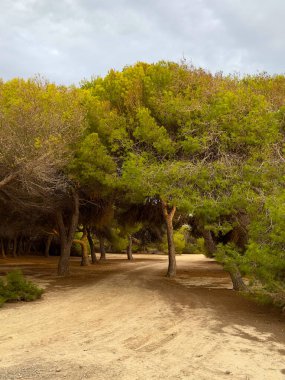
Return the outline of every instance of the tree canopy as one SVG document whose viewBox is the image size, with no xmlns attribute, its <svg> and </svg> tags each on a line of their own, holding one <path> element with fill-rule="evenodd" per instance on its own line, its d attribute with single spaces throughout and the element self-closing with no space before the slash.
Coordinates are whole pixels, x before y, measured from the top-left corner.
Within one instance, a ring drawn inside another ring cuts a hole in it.
<svg viewBox="0 0 285 380">
<path fill-rule="evenodd" d="M 90 231 L 109 241 L 123 234 L 141 237 L 140 231 L 160 229 L 167 235 L 169 260 L 168 275 L 173 277 L 176 272 L 174 231 L 181 229 L 183 224 L 190 226 L 181 230 L 203 240 L 205 253 L 213 256 L 224 265 L 236 281 L 244 275 L 251 281 L 247 286 L 285 301 L 284 280 L 285 273 L 283 220 L 284 198 L 284 148 L 285 77 L 264 74 L 242 77 L 213 74 L 187 64 L 163 61 L 153 64 L 139 62 L 120 71 L 112 70 L 104 77 L 95 77 L 82 82 L 80 88 L 57 86 L 39 78 L 27 80 L 17 79 L 0 83 L 0 210 L 1 214 L 0 233 L 2 240 L 18 237 L 44 236 L 48 230 L 61 238 L 61 257 L 66 257 L 59 266 L 59 274 L 68 273 L 68 260 L 73 239 L 77 228 Z M 136 222 L 138 227 L 122 222 L 122 214 Z M 153 223 L 153 214 L 159 215 L 159 222 Z M 102 218 L 105 211 L 112 217 Z M 27 223 L 27 211 L 31 217 Z"/>
</svg>

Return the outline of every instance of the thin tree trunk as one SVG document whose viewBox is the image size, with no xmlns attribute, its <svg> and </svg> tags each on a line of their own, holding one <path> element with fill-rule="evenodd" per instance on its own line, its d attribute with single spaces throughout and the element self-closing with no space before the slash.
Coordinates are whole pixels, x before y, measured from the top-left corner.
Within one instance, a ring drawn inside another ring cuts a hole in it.
<svg viewBox="0 0 285 380">
<path fill-rule="evenodd" d="M 74 243 L 77 243 L 81 245 L 82 253 L 81 267 L 82 266 L 87 266 L 90 264 L 88 254 L 87 237 L 87 233 L 85 229 L 83 232 L 83 234 L 80 240 L 73 240 Z"/>
<path fill-rule="evenodd" d="M 45 245 L 45 257 L 47 257 L 48 259 L 49 255 L 50 247 L 53 237 L 53 235 L 49 234 L 46 240 Z"/>
<path fill-rule="evenodd" d="M 25 254 L 26 252 L 26 239 L 24 236 L 22 239 L 22 245 L 21 250 L 22 248 L 22 254 Z"/>
<path fill-rule="evenodd" d="M 79 214 L 79 197 L 78 195 L 74 190 L 73 195 L 74 208 L 70 223 L 67 229 L 64 224 L 63 217 L 61 210 L 57 212 L 56 217 L 59 229 L 60 238 L 61 244 L 61 251 L 60 258 L 58 264 L 58 270 L 57 272 L 59 276 L 67 276 L 69 273 L 69 266 L 70 252 L 73 240 L 74 235 L 78 224 Z"/>
<path fill-rule="evenodd" d="M 3 238 L 3 246 L 4 252 L 7 258 L 8 255 L 9 257 L 9 253 L 8 240 L 6 238 Z"/>
<path fill-rule="evenodd" d="M 9 257 L 11 254 L 11 240 L 9 237 L 6 241 L 6 252 Z"/>
<path fill-rule="evenodd" d="M 216 251 L 216 245 L 214 241 L 210 230 L 208 230 L 203 227 L 202 231 L 202 235 L 203 235 L 206 252 L 208 257 L 213 258 Z"/>
<path fill-rule="evenodd" d="M 6 255 L 4 243 L 4 239 L 2 237 L 1 239 L 1 250 L 2 258 L 6 258 Z"/>
<path fill-rule="evenodd" d="M 133 260 L 132 249 L 132 235 L 129 235 L 129 243 L 127 249 L 127 254 L 128 260 L 132 261 Z"/>
<path fill-rule="evenodd" d="M 13 240 L 13 249 L 12 253 L 14 258 L 18 257 L 17 256 L 17 250 L 18 240 L 16 236 Z"/>
<path fill-rule="evenodd" d="M 94 264 L 98 262 L 95 251 L 94 243 L 92 237 L 90 229 L 87 229 L 87 237 L 89 244 L 90 249 L 91 257 L 92 264 Z"/>
<path fill-rule="evenodd" d="M 233 290 L 240 291 L 248 291 L 248 289 L 242 278 L 241 274 L 236 264 L 232 264 L 228 266 L 227 267 L 226 269 L 230 275 L 233 285 Z"/>
<path fill-rule="evenodd" d="M 32 243 L 30 239 L 29 239 L 26 246 L 26 250 L 27 252 L 25 253 L 29 254 L 31 250 Z"/>
<path fill-rule="evenodd" d="M 22 235 L 19 239 L 18 243 L 17 252 L 18 256 L 21 256 L 23 251 L 23 237 Z"/>
<path fill-rule="evenodd" d="M 100 261 L 102 261 L 106 260 L 106 254 L 105 250 L 104 241 L 105 240 L 103 236 L 102 238 L 100 235 L 99 239 L 100 249 Z"/>
<path fill-rule="evenodd" d="M 174 215 L 176 211 L 176 206 L 171 207 L 170 212 L 168 210 L 167 202 L 161 201 L 162 209 L 164 218 L 166 225 L 167 230 L 168 252 L 168 259 L 169 261 L 168 266 L 168 270 L 166 276 L 169 277 L 175 277 L 176 273 L 176 262 L 175 249 L 173 231 L 173 225 L 172 223 Z"/>
</svg>

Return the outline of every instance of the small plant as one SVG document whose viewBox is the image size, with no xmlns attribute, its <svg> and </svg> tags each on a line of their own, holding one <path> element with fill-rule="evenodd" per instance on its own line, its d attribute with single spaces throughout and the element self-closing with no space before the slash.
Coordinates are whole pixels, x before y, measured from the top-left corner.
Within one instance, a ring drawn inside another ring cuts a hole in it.
<svg viewBox="0 0 285 380">
<path fill-rule="evenodd" d="M 41 297 L 43 290 L 36 285 L 26 279 L 20 270 L 15 270 L 6 275 L 6 279 L 0 279 L 0 308 L 5 302 L 26 301 L 32 301 L 37 299 Z"/>
</svg>

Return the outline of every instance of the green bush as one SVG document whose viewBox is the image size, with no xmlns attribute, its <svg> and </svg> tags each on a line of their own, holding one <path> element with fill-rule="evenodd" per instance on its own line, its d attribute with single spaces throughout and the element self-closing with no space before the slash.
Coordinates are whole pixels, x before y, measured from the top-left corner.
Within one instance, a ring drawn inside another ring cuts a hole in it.
<svg viewBox="0 0 285 380">
<path fill-rule="evenodd" d="M 188 227 L 188 225 L 183 225 L 183 226 L 173 232 L 174 244 L 176 253 L 180 254 L 184 252 L 186 245 L 186 239 Z M 167 252 L 168 248 L 167 237 L 167 235 L 165 234 L 161 243 L 159 245 L 158 243 L 158 248 L 160 251 Z"/>
<path fill-rule="evenodd" d="M 21 271 L 19 270 L 15 270 L 6 275 L 6 279 L 0 279 L 0 307 L 6 302 L 25 301 L 32 301 L 37 299 L 41 297 L 43 290 L 36 285 L 29 281 L 25 279 Z"/>
<path fill-rule="evenodd" d="M 4 299 L 1 295 L 0 297 L 0 307 L 6 302 L 5 297 Z"/>
<path fill-rule="evenodd" d="M 181 254 L 185 248 L 186 243 L 185 238 L 185 236 L 182 229 L 177 230 L 179 231 L 174 231 L 174 242 L 175 248 L 177 253 Z"/>
<path fill-rule="evenodd" d="M 188 242 L 183 250 L 183 253 L 190 254 L 203 254 L 207 257 L 207 253 L 205 249 L 204 242 L 204 238 L 198 238 L 193 242 Z"/>
<path fill-rule="evenodd" d="M 201 254 L 207 255 L 207 252 L 205 248 L 205 243 L 204 238 L 197 238 L 196 240 L 196 244 L 194 246 L 194 252 L 192 253 Z"/>
</svg>

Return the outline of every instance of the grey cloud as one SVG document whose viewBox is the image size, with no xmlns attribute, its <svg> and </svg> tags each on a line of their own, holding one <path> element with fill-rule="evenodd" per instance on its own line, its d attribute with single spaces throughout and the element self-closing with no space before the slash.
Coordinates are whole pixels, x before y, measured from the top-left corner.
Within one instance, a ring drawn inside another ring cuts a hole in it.
<svg viewBox="0 0 285 380">
<path fill-rule="evenodd" d="M 263 70 L 273 73 L 284 72 L 285 42 L 283 37 L 285 30 L 284 18 L 285 10 L 285 2 L 281 0 L 266 1 L 268 0 L 251 0 L 246 2 L 238 0 L 226 1 L 228 0 L 204 0 L 207 5 L 221 21 L 223 25 L 224 33 L 229 37 L 222 44 L 225 50 L 227 47 L 234 52 L 240 52 L 240 61 L 239 68 L 241 72 Z"/>
<path fill-rule="evenodd" d="M 29 77 L 36 73 L 41 73 L 50 79 L 60 83 L 71 83 L 92 75 L 104 74 L 112 67 L 119 69 L 127 64 L 131 64 L 139 60 L 151 62 L 163 59 L 176 61 L 182 58 L 183 54 L 195 64 L 213 71 L 226 71 L 256 72 L 258 70 L 266 70 L 270 72 L 284 72 L 283 63 L 285 57 L 284 28 L 283 18 L 285 7 L 282 0 L 250 0 L 246 2 L 239 0 L 178 0 L 174 2 L 169 0 L 49 0 L 1 0 L 0 47 L 1 51 L 0 74 L 5 80 L 17 76 Z"/>
</svg>

